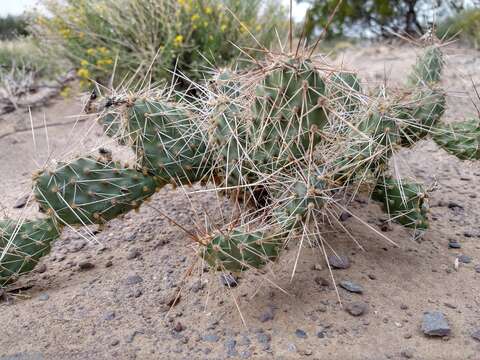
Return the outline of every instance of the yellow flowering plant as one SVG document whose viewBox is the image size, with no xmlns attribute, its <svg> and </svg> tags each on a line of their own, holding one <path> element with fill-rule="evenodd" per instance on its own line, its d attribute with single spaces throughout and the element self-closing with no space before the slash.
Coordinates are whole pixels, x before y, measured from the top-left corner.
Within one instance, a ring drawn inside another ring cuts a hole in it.
<svg viewBox="0 0 480 360">
<path fill-rule="evenodd" d="M 286 12 L 279 5 L 277 0 L 73 0 L 43 0 L 42 4 L 52 16 L 48 17 L 38 15 L 31 27 L 34 34 L 41 41 L 57 49 L 58 55 L 69 59 L 84 84 L 90 79 L 106 85 L 112 81 L 114 85 L 134 74 L 145 76 L 149 70 L 154 81 L 170 80 L 175 67 L 194 80 L 201 76 L 198 70 L 204 70 L 212 66 L 225 66 L 240 55 L 239 46 L 247 49 L 258 47 L 256 40 L 268 48 L 274 39 L 275 29 L 281 33 L 286 29 Z"/>
</svg>

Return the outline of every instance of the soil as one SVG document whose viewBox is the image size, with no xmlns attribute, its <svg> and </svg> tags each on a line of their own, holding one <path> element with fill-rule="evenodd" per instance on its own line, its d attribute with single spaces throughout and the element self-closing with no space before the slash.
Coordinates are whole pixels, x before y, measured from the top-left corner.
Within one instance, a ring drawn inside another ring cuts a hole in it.
<svg viewBox="0 0 480 360">
<path fill-rule="evenodd" d="M 325 237 L 337 254 L 348 257 L 351 267 L 332 271 L 337 283 L 348 280 L 363 287 L 363 293 L 351 293 L 339 286 L 340 304 L 324 257 L 317 248 L 303 248 L 293 281 L 291 275 L 298 248 L 292 245 L 279 262 L 263 274 L 244 273 L 238 280 L 238 285 L 230 289 L 223 284 L 218 273 L 206 272 L 192 249 L 192 242 L 186 233 L 160 215 L 159 210 L 189 229 L 207 212 L 219 222 L 222 217 L 217 209 L 228 205 L 219 202 L 213 192 L 198 192 L 186 196 L 184 189 L 162 189 L 148 206 L 110 223 L 91 240 L 84 231 L 66 231 L 34 273 L 18 282 L 8 301 L 0 302 L 0 320 L 3 335 L 0 339 L 0 359 L 213 359 L 236 358 L 263 359 L 436 359 L 480 359 L 480 342 L 471 335 L 480 328 L 480 207 L 478 203 L 480 188 L 480 163 L 462 162 L 442 151 L 429 139 L 396 156 L 398 167 L 427 184 L 437 184 L 437 189 L 430 194 L 431 226 L 422 239 L 414 239 L 411 232 L 395 224 L 382 229 L 383 213 L 378 205 L 361 196 L 350 209 L 355 215 L 343 223 L 366 251 L 359 249 L 345 232 L 326 229 Z M 0 210 L 11 216 L 36 215 L 34 204 L 23 209 L 13 209 L 13 205 L 30 190 L 30 174 L 48 160 L 60 159 L 95 148 L 106 141 L 93 119 L 76 116 L 82 113 L 81 101 L 76 98 L 59 99 L 49 106 L 32 113 L 32 123 L 38 127 L 33 140 L 29 113 L 17 112 L 0 119 Z M 416 49 L 409 46 L 376 45 L 365 47 L 349 47 L 338 54 L 337 61 L 359 71 L 361 78 L 370 82 L 400 84 L 415 58 Z M 478 52 L 449 45 L 443 85 L 448 91 L 448 110 L 444 119 L 454 122 L 476 114 L 472 81 L 480 85 L 480 57 Z M 426 311 L 441 311 L 447 319 L 452 333 L 447 337 L 428 337 L 420 329 Z M 471 257 L 470 263 L 455 262 L 462 254 Z M 461 249 L 448 248 L 451 241 L 459 242 Z M 43 127 L 44 120 L 48 126 L 48 138 Z M 383 235 L 395 242 L 398 247 L 385 240 Z M 90 129 L 90 137 L 83 136 Z"/>
</svg>

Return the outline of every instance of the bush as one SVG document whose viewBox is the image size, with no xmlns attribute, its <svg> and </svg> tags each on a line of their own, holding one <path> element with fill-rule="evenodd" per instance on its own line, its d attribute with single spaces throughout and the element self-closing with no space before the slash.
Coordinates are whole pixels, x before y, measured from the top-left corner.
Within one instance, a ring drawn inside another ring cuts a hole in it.
<svg viewBox="0 0 480 360">
<path fill-rule="evenodd" d="M 5 17 L 0 17 L 0 40 L 10 40 L 22 36 L 27 36 L 28 32 L 27 28 L 29 24 L 23 16 L 12 16 L 10 15 Z"/>
<path fill-rule="evenodd" d="M 262 45 L 270 46 L 275 37 L 274 28 L 278 28 L 281 33 L 285 27 L 286 21 L 285 12 L 276 0 L 270 0 L 265 7 L 260 0 L 66 0 L 44 0 L 44 5 L 52 16 L 48 17 L 37 16 L 32 27 L 35 34 L 45 43 L 56 45 L 60 56 L 65 56 L 73 63 L 79 76 L 85 82 L 90 79 L 106 84 L 115 69 L 116 85 L 125 77 L 133 74 L 146 75 L 155 59 L 151 74 L 153 80 L 170 79 L 171 73 L 176 67 L 194 80 L 200 77 L 199 71 L 214 66 L 224 66 L 237 57 L 240 52 L 235 45 L 247 48 L 258 47 L 247 30 L 251 31 Z M 239 24 L 225 8 L 229 8 L 244 25 Z"/>
<path fill-rule="evenodd" d="M 476 8 L 465 10 L 453 16 L 448 18 L 439 24 L 437 31 L 437 36 L 447 38 L 458 35 L 459 39 L 470 44 L 478 50 L 480 47 L 480 9 Z"/>
</svg>

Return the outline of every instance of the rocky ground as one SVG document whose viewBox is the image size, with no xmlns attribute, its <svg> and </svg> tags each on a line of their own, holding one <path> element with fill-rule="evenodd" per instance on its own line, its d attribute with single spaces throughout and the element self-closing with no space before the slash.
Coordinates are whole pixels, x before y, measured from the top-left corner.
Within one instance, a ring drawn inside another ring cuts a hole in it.
<svg viewBox="0 0 480 360">
<path fill-rule="evenodd" d="M 219 359 L 232 358 L 255 359 L 459 359 L 480 359 L 480 207 L 478 203 L 480 187 L 480 164 L 460 161 L 442 151 L 432 141 L 425 141 L 398 156 L 398 167 L 428 184 L 438 183 L 438 189 L 431 194 L 431 228 L 422 240 L 413 240 L 411 233 L 398 225 L 382 226 L 383 214 L 378 206 L 361 197 L 352 206 L 353 217 L 342 216 L 343 223 L 367 251 L 360 250 L 345 233 L 325 228 L 327 241 L 344 260 L 333 271 L 342 304 L 338 300 L 324 257 L 317 249 L 305 248 L 292 282 L 291 273 L 297 249 L 293 247 L 265 274 L 244 274 L 230 290 L 225 284 L 231 280 L 205 271 L 192 250 L 191 241 L 185 233 L 158 214 L 156 207 L 189 228 L 207 211 L 213 219 L 221 217 L 216 209 L 223 206 L 210 191 L 186 196 L 182 189 L 164 189 L 154 197 L 151 207 L 142 207 L 139 213 L 129 213 L 123 221 L 113 221 L 91 241 L 83 232 L 66 232 L 34 273 L 18 283 L 12 298 L 0 304 L 0 320 L 3 335 L 0 339 L 0 359 Z M 56 101 L 49 107 L 33 112 L 33 124 L 38 127 L 33 138 L 28 114 L 17 112 L 0 119 L 0 210 L 9 215 L 35 214 L 35 207 L 12 208 L 29 191 L 30 173 L 47 160 L 65 158 L 68 148 L 79 152 L 96 147 L 103 140 L 92 119 L 75 117 L 83 110 L 76 98 Z M 336 60 L 358 71 L 363 79 L 373 82 L 387 81 L 399 85 L 415 58 L 415 49 L 404 46 L 375 45 L 345 49 Z M 447 49 L 448 56 L 444 84 L 449 91 L 447 121 L 457 121 L 474 114 L 472 80 L 480 85 L 480 57 L 478 52 L 452 46 Z M 386 236 L 400 246 L 395 248 L 379 234 Z M 88 128 L 95 136 L 83 137 Z M 44 119 L 48 125 L 48 136 L 43 127 Z M 373 232 L 365 223 L 380 233 Z"/>
</svg>

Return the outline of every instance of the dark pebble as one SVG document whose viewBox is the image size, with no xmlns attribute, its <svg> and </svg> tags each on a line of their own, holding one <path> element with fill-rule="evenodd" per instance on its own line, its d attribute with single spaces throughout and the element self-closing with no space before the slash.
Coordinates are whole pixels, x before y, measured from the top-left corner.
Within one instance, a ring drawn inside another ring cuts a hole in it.
<svg viewBox="0 0 480 360">
<path fill-rule="evenodd" d="M 353 216 L 348 212 L 342 212 L 339 217 L 340 221 L 344 222 L 345 221 L 351 217 Z"/>
<path fill-rule="evenodd" d="M 227 339 L 224 344 L 227 354 L 227 356 L 231 357 L 235 357 L 239 354 L 238 353 L 236 349 L 236 340 L 229 338 L 231 339 Z"/>
<path fill-rule="evenodd" d="M 300 329 L 298 329 L 295 331 L 295 335 L 299 338 L 300 338 L 304 339 L 307 338 L 307 335 L 305 331 Z"/>
<path fill-rule="evenodd" d="M 353 293 L 357 293 L 359 294 L 363 293 L 363 288 L 359 285 L 350 281 L 344 280 L 339 283 L 340 286 L 346 290 Z"/>
<path fill-rule="evenodd" d="M 274 312 L 272 308 L 273 307 L 270 307 L 264 311 L 259 317 L 259 319 L 261 322 L 265 322 L 270 321 L 274 319 Z"/>
<path fill-rule="evenodd" d="M 424 313 L 422 324 L 422 330 L 426 335 L 433 336 L 449 336 L 451 331 L 450 327 L 444 314 L 438 311 L 430 311 Z"/>
<path fill-rule="evenodd" d="M 474 268 L 477 273 L 480 273 L 480 265 L 476 265 Z"/>
<path fill-rule="evenodd" d="M 105 267 L 108 268 L 112 266 L 113 264 L 111 260 L 109 260 L 105 263 Z"/>
<path fill-rule="evenodd" d="M 349 257 L 338 255 L 340 256 L 334 255 L 332 255 L 328 257 L 328 262 L 332 268 L 337 269 L 346 269 L 350 267 L 350 262 L 348 258 Z"/>
<path fill-rule="evenodd" d="M 463 209 L 463 206 L 455 202 L 451 201 L 447 205 L 449 209 Z"/>
<path fill-rule="evenodd" d="M 330 284 L 328 280 L 320 276 L 316 276 L 314 279 L 315 282 L 319 285 L 323 287 L 328 287 Z"/>
<path fill-rule="evenodd" d="M 345 308 L 348 313 L 353 316 L 360 316 L 364 314 L 367 310 L 368 309 L 368 305 L 366 303 L 362 302 L 354 302 L 347 304 Z"/>
<path fill-rule="evenodd" d="M 79 263 L 78 264 L 78 268 L 81 270 L 89 270 L 95 267 L 96 266 L 92 263 L 88 261 L 83 261 Z"/>
<path fill-rule="evenodd" d="M 112 346 L 116 346 L 121 342 L 117 339 L 113 340 L 110 344 Z"/>
<path fill-rule="evenodd" d="M 448 245 L 449 248 L 455 249 L 459 249 L 461 248 L 461 244 L 457 242 L 449 242 Z"/>
<path fill-rule="evenodd" d="M 465 255 L 460 255 L 458 258 L 458 260 L 459 262 L 467 264 L 471 262 L 472 260 L 473 259 L 469 256 Z"/>
<path fill-rule="evenodd" d="M 28 199 L 29 199 L 29 195 L 24 195 L 16 201 L 15 205 L 12 207 L 16 209 L 24 208 L 27 203 Z"/>
<path fill-rule="evenodd" d="M 227 287 L 232 288 L 236 287 L 238 284 L 238 279 L 232 274 L 222 274 L 220 279 L 222 284 Z"/>
<path fill-rule="evenodd" d="M 175 333 L 176 332 L 180 332 L 184 330 L 185 329 L 182 323 L 181 322 L 177 322 L 174 328 Z"/>
<path fill-rule="evenodd" d="M 406 349 L 401 352 L 401 355 L 403 358 L 410 359 L 414 357 L 414 354 L 412 349 Z"/>
<path fill-rule="evenodd" d="M 107 311 L 109 312 L 105 313 L 104 318 L 103 316 L 104 320 L 105 320 L 109 321 L 115 319 L 116 314 L 115 313 L 114 311 Z"/>
</svg>

